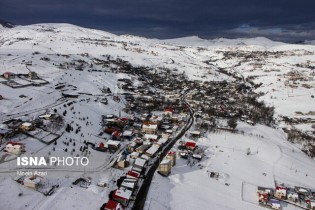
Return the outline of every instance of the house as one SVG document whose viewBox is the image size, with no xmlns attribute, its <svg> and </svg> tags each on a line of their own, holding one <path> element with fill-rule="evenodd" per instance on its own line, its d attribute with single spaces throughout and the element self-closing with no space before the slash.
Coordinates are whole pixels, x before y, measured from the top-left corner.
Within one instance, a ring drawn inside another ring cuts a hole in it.
<svg viewBox="0 0 315 210">
<path fill-rule="evenodd" d="M 273 193 L 273 189 L 261 187 L 258 187 L 257 193 L 258 195 L 258 199 L 259 205 L 268 206 L 270 205 L 269 200 L 270 202 L 270 197 Z"/>
<path fill-rule="evenodd" d="M 35 176 L 28 177 L 24 179 L 23 184 L 24 186 L 34 190 L 37 190 L 40 185 L 41 181 L 41 180 L 38 176 L 34 175 Z"/>
<path fill-rule="evenodd" d="M 294 186 L 296 187 L 294 188 L 296 193 L 300 194 L 298 195 L 308 196 L 310 192 L 309 191 L 309 190 L 303 187 Z"/>
<path fill-rule="evenodd" d="M 287 196 L 288 200 L 289 200 L 293 202 L 297 202 L 299 199 L 299 197 L 297 193 L 295 192 L 289 192 Z"/>
<path fill-rule="evenodd" d="M 142 131 L 146 134 L 156 134 L 157 130 L 157 126 L 158 128 L 157 124 L 143 124 L 142 129 Z"/>
<path fill-rule="evenodd" d="M 136 147 L 137 147 L 137 143 L 133 141 L 131 142 L 127 145 L 127 147 L 130 152 L 134 152 Z"/>
<path fill-rule="evenodd" d="M 174 166 L 176 165 L 176 152 L 175 151 L 171 151 L 167 154 L 166 159 L 167 159 L 171 161 L 173 167 Z"/>
<path fill-rule="evenodd" d="M 129 178 L 125 178 L 121 184 L 121 188 L 122 187 L 129 190 L 133 192 L 135 188 L 137 183 L 137 179 Z"/>
<path fill-rule="evenodd" d="M 188 140 L 187 142 L 186 140 L 184 147 L 185 145 L 186 149 L 190 150 L 194 150 L 196 147 L 196 142 L 192 140 Z"/>
<path fill-rule="evenodd" d="M 32 80 L 34 80 L 39 79 L 39 78 L 36 72 L 32 71 L 31 70 L 28 74 L 28 77 Z"/>
<path fill-rule="evenodd" d="M 174 111 L 175 110 L 171 107 L 168 107 L 164 109 L 164 115 L 170 116 L 171 117 Z"/>
<path fill-rule="evenodd" d="M 20 129 L 25 132 L 30 131 L 35 129 L 35 128 L 32 123 L 26 122 L 25 122 L 20 125 Z"/>
<path fill-rule="evenodd" d="M 121 146 L 120 141 L 109 140 L 105 143 L 105 147 L 109 150 L 112 151 L 116 152 L 115 151 L 119 150 L 119 149 Z"/>
<path fill-rule="evenodd" d="M 170 135 L 171 134 L 166 133 L 162 133 L 162 138 L 168 140 Z"/>
<path fill-rule="evenodd" d="M 119 203 L 115 201 L 110 199 L 106 204 L 103 209 L 104 210 L 124 210 L 125 208 Z"/>
<path fill-rule="evenodd" d="M 149 156 L 149 157 L 153 157 L 157 152 L 158 151 L 160 146 L 158 144 L 154 144 L 147 150 L 146 150 L 145 154 Z"/>
<path fill-rule="evenodd" d="M 117 167 L 122 169 L 128 167 L 129 165 L 129 161 L 126 160 L 126 155 L 123 154 L 119 156 L 117 160 Z"/>
<path fill-rule="evenodd" d="M 150 144 L 144 144 L 142 145 L 137 148 L 136 147 L 136 152 L 141 153 L 141 154 L 145 152 L 150 146 Z"/>
<path fill-rule="evenodd" d="M 120 131 L 117 130 L 112 133 L 112 138 L 115 140 L 120 140 L 121 135 Z"/>
<path fill-rule="evenodd" d="M 117 162 L 117 167 L 121 169 L 125 168 L 129 166 L 129 161 L 123 159 L 118 161 Z"/>
<path fill-rule="evenodd" d="M 118 202 L 124 206 L 127 207 L 132 194 L 132 191 L 127 189 L 123 187 L 121 187 L 115 191 L 113 196 L 113 200 L 117 201 Z"/>
<path fill-rule="evenodd" d="M 133 171 L 140 173 L 142 172 L 145 167 L 147 163 L 147 160 L 141 158 L 137 158 L 134 163 L 132 168 L 132 172 Z"/>
<path fill-rule="evenodd" d="M 4 150 L 6 152 L 11 153 L 16 155 L 20 155 L 21 153 L 25 152 L 25 145 L 23 143 L 13 142 L 8 142 L 5 147 Z"/>
<path fill-rule="evenodd" d="M 121 135 L 122 138 L 127 140 L 131 140 L 134 134 L 133 131 L 129 130 L 125 130 Z"/>
<path fill-rule="evenodd" d="M 157 142 L 158 136 L 153 134 L 145 134 L 144 137 L 144 139 L 148 140 L 152 142 Z"/>
<path fill-rule="evenodd" d="M 137 179 L 135 180 L 139 179 L 140 175 L 140 174 L 134 171 L 128 171 L 127 176 L 127 178 L 132 179 Z"/>
<path fill-rule="evenodd" d="M 54 119 L 56 115 L 52 113 L 46 113 L 46 114 L 38 116 L 39 118 L 47 120 L 50 120 Z"/>
<path fill-rule="evenodd" d="M 200 137 L 201 132 L 199 131 L 191 131 L 190 134 L 194 137 Z"/>
<path fill-rule="evenodd" d="M 166 176 L 168 176 L 171 172 L 172 165 L 172 161 L 168 159 L 164 159 L 160 164 L 159 167 L 159 171 L 158 171 L 161 175 Z"/>
<path fill-rule="evenodd" d="M 130 154 L 130 158 L 135 159 L 139 157 L 140 155 L 141 154 L 137 152 L 133 152 Z"/>
<path fill-rule="evenodd" d="M 0 126 L 0 145 L 2 144 L 2 140 L 5 138 L 9 137 L 13 137 L 14 135 L 14 130 L 6 128 L 1 128 Z"/>
<path fill-rule="evenodd" d="M 95 150 L 99 151 L 106 152 L 108 148 L 104 146 L 106 145 L 102 142 L 100 143 L 99 144 L 96 148 L 95 146 Z"/>
<path fill-rule="evenodd" d="M 277 186 L 274 194 L 275 197 L 281 199 L 286 199 L 287 195 L 287 188 L 282 186 Z"/>
<path fill-rule="evenodd" d="M 5 72 L 3 75 L 4 78 L 9 79 L 14 79 L 15 78 L 15 74 L 11 72 Z"/>
<path fill-rule="evenodd" d="M 165 144 L 168 140 L 169 139 L 161 138 L 160 138 L 157 143 L 157 144 L 161 145 Z"/>
</svg>

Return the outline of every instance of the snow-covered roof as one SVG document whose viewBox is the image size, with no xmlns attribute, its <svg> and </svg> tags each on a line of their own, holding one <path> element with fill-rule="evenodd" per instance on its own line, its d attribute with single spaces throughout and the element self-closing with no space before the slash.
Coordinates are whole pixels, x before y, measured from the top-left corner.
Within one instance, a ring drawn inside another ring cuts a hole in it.
<svg viewBox="0 0 315 210">
<path fill-rule="evenodd" d="M 164 138 L 160 138 L 157 143 L 159 144 L 163 144 L 168 141 L 167 140 L 167 139 Z"/>
<path fill-rule="evenodd" d="M 145 134 L 144 138 L 149 139 L 156 139 L 159 137 L 157 135 L 151 134 Z"/>
<path fill-rule="evenodd" d="M 21 125 L 27 127 L 33 126 L 32 125 L 32 124 L 28 122 L 25 122 Z"/>
<path fill-rule="evenodd" d="M 123 132 L 122 136 L 132 136 L 133 132 L 134 131 L 127 130 Z"/>
<path fill-rule="evenodd" d="M 133 189 L 134 188 L 136 184 L 136 180 L 134 179 L 126 179 L 122 182 L 121 187 L 123 187 L 129 189 Z"/>
<path fill-rule="evenodd" d="M 162 165 L 167 164 L 168 164 L 172 161 L 169 159 L 163 159 L 160 164 L 164 164 Z"/>
<path fill-rule="evenodd" d="M 117 197 L 125 200 L 129 200 L 131 196 L 132 193 L 133 192 L 123 187 L 121 187 L 117 190 L 116 191 L 114 195 L 114 197 Z"/>
<path fill-rule="evenodd" d="M 116 146 L 120 145 L 120 141 L 110 140 L 109 139 L 106 143 L 107 145 L 111 145 Z"/>
<path fill-rule="evenodd" d="M 39 184 L 41 181 L 39 177 L 38 177 L 30 176 L 32 177 L 28 177 L 24 179 L 24 183 L 25 182 L 36 184 Z"/>
<path fill-rule="evenodd" d="M 200 131 L 191 131 L 190 133 L 194 135 L 200 135 Z"/>
<path fill-rule="evenodd" d="M 156 130 L 157 129 L 157 125 L 155 124 L 143 124 L 142 128 L 145 129 L 149 129 Z"/>
<path fill-rule="evenodd" d="M 142 157 L 141 158 L 145 159 L 146 160 L 152 159 L 150 157 L 144 154 L 140 156 Z"/>
<path fill-rule="evenodd" d="M 142 167 L 146 164 L 147 160 L 141 158 L 137 158 L 134 163 L 137 167 L 138 166 Z"/>
<path fill-rule="evenodd" d="M 154 155 L 156 153 L 160 146 L 156 144 L 154 144 L 145 152 L 150 155 Z"/>
</svg>

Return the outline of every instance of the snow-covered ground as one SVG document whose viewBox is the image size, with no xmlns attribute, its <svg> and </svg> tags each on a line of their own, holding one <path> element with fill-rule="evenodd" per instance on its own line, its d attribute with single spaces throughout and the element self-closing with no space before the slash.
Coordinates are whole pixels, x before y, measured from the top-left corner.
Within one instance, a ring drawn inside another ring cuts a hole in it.
<svg viewBox="0 0 315 210">
<path fill-rule="evenodd" d="M 197 163 L 192 167 L 187 164 L 187 160 L 178 158 L 176 165 L 172 169 L 170 177 L 163 177 L 156 172 L 148 195 L 145 209 L 155 210 L 166 209 L 234 209 L 262 209 L 258 205 L 257 186 L 275 188 L 275 181 L 278 183 L 284 183 L 292 187 L 299 186 L 315 189 L 315 162 L 303 153 L 296 147 L 285 140 L 285 135 L 282 131 L 273 129 L 262 125 L 253 126 L 243 123 L 239 123 L 238 129 L 244 131 L 245 135 L 229 133 L 210 133 L 198 140 L 197 144 L 202 147 L 206 147 L 206 155 L 201 162 Z M 221 174 L 218 179 L 210 178 L 210 172 L 217 172 Z M 299 209 L 299 208 L 288 205 L 282 209 Z M 247 155 L 248 148 L 250 148 L 251 154 Z"/>
<path fill-rule="evenodd" d="M 12 139 L 26 144 L 27 152 L 23 156 L 69 156 L 82 155 L 79 150 L 85 140 L 97 144 L 110 137 L 106 134 L 101 138 L 97 136 L 102 130 L 101 115 L 111 114 L 129 117 L 122 110 L 125 105 L 124 99 L 117 103 L 111 96 L 107 96 L 108 104 L 100 103 L 104 96 L 100 90 L 109 87 L 113 94 L 122 97 L 123 90 L 119 88 L 118 79 L 127 78 L 133 80 L 135 84 L 141 84 L 134 75 L 126 73 L 113 73 L 110 69 L 118 67 L 114 65 L 98 65 L 96 59 L 103 60 L 108 56 L 113 60 L 120 58 L 129 62 L 134 66 L 144 66 L 156 69 L 165 67 L 180 73 L 184 72 L 190 80 L 211 81 L 234 81 L 234 78 L 223 73 L 220 68 L 246 79 L 251 78 L 256 84 L 263 83 L 254 91 L 263 93 L 260 99 L 275 107 L 275 116 L 302 117 L 295 112 L 304 112 L 303 117 L 315 118 L 309 111 L 314 111 L 315 95 L 314 69 L 315 63 L 315 47 L 311 42 L 307 45 L 297 45 L 275 42 L 261 37 L 249 39 L 226 39 L 204 40 L 197 37 L 190 37 L 168 40 L 149 39 L 127 35 L 119 36 L 102 31 L 83 28 L 68 24 L 38 24 L 27 26 L 18 26 L 12 29 L 0 28 L 0 75 L 6 72 L 12 72 L 16 74 L 28 74 L 30 70 L 36 72 L 39 77 L 50 83 L 42 86 L 29 86 L 22 88 L 12 88 L 3 84 L 7 79 L 0 78 L 0 95 L 4 97 L 0 102 L 0 122 L 26 115 L 30 119 L 44 113 L 47 110 L 55 110 L 60 114 L 67 112 L 64 117 L 67 123 L 73 122 L 74 129 L 80 128 L 80 133 L 64 133 L 60 138 L 57 145 L 47 145 L 23 134 Z M 151 186 L 145 209 L 262 209 L 256 205 L 256 186 L 274 187 L 274 181 L 283 182 L 293 186 L 298 185 L 315 189 L 314 162 L 297 148 L 286 140 L 286 136 L 281 130 L 277 130 L 261 125 L 251 126 L 240 123 L 236 129 L 244 131 L 244 135 L 227 133 L 208 134 L 197 142 L 207 148 L 206 157 L 201 163 L 190 168 L 185 160 L 179 159 L 170 176 L 166 178 L 156 174 Z M 94 182 L 87 190 L 70 184 L 85 172 L 95 180 L 106 178 L 119 177 L 119 171 L 109 171 L 108 167 L 111 156 L 107 153 L 90 150 L 91 165 L 86 168 L 77 168 L 69 170 L 60 167 L 54 171 L 49 171 L 49 177 L 61 185 L 51 197 L 45 197 L 40 193 L 28 189 L 11 180 L 17 174 L 11 170 L 16 168 L 15 156 L 5 157 L 0 150 L 0 159 L 6 159 L 0 166 L 0 209 L 91 209 L 98 209 L 108 198 L 109 189 L 97 187 Z M 221 173 L 220 179 L 216 180 L 209 177 L 208 170 Z M 310 123 L 294 125 L 304 131 L 312 130 Z M 62 93 L 79 94 L 78 98 L 62 98 Z M 29 84 L 28 80 L 16 77 L 15 81 L 23 85 Z M 82 71 L 75 67 L 82 63 Z M 252 155 L 245 155 L 249 147 Z M 72 139 L 69 147 L 65 143 Z M 284 209 L 295 209 L 289 205 Z M 20 190 L 24 194 L 18 197 Z M 288 126 L 280 123 L 282 127 Z"/>
</svg>

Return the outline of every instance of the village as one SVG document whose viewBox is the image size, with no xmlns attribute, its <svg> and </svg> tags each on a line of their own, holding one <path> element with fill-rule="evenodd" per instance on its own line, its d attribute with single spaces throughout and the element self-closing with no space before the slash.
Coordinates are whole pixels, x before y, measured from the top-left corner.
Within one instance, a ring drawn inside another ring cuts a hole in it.
<svg viewBox="0 0 315 210">
<path fill-rule="evenodd" d="M 315 209 L 315 202 L 314 200 L 315 192 L 309 189 L 302 187 L 297 186 L 293 187 L 289 187 L 283 184 L 279 184 L 281 185 L 277 185 L 275 189 L 260 187 L 258 187 L 257 193 L 258 195 L 259 205 L 264 207 L 274 209 L 278 209 L 276 210 L 282 209 L 281 202 L 283 202 L 296 206 L 300 207 L 302 209 Z"/>
<path fill-rule="evenodd" d="M 116 73 L 129 73 L 138 77 L 142 84 L 136 87 L 130 79 L 118 79 L 119 87 L 123 90 L 126 103 L 123 109 L 130 117 L 117 116 L 112 114 L 100 116 L 103 131 L 97 135 L 108 140 L 97 143 L 84 140 L 80 147 L 81 154 L 88 156 L 92 150 L 116 155 L 108 164 L 114 168 L 122 171 L 120 176 L 110 184 L 109 180 L 99 180 L 98 187 L 111 187 L 112 191 L 109 195 L 109 199 L 101 208 L 106 210 L 131 208 L 141 204 L 143 198 L 138 196 L 148 184 L 146 180 L 156 170 L 163 176 L 170 175 L 177 158 L 187 159 L 187 165 L 196 164 L 205 157 L 203 148 L 198 148 L 196 140 L 205 132 L 212 131 L 219 129 L 230 132 L 234 132 L 237 125 L 237 120 L 243 121 L 251 125 L 262 123 L 272 126 L 274 125 L 272 107 L 267 107 L 262 103 L 257 101 L 257 95 L 253 91 L 253 86 L 249 83 L 243 83 L 241 77 L 234 81 L 210 82 L 189 81 L 184 74 L 180 75 L 168 69 L 151 70 L 146 68 L 134 68 L 127 62 L 121 60 L 113 62 L 120 67 L 111 69 Z M 47 145 L 56 145 L 59 138 L 65 133 L 80 133 L 80 127 L 75 128 L 70 124 L 63 121 L 67 111 L 60 113 L 56 109 L 41 114 L 33 120 L 24 121 L 20 118 L 3 122 L 1 126 L 1 142 L 5 153 L 19 156 L 28 149 L 24 143 L 6 140 L 21 134 L 29 136 Z M 28 176 L 24 175 L 15 179 L 26 187 L 42 192 L 46 195 L 53 194 L 56 184 L 42 190 L 46 178 L 36 175 Z M 279 209 L 278 203 L 272 200 L 271 191 L 262 191 L 259 187 L 259 205 Z M 97 97 L 100 102 L 107 106 L 109 99 L 119 104 L 121 97 L 114 94 L 108 95 L 112 91 L 104 86 L 102 90 L 104 96 Z M 92 181 L 86 176 L 78 179 L 74 184 L 86 188 Z M 190 110 L 194 110 L 195 126 L 198 130 L 189 131 L 187 126 L 192 114 Z M 62 94 L 74 102 L 66 102 L 70 105 L 76 101 L 81 101 L 80 94 L 72 95 Z M 313 208 L 313 202 L 310 198 L 304 207 Z M 227 119 L 227 123 L 224 127 L 219 123 L 220 119 Z M 75 140 L 68 142 L 63 141 L 64 145 L 75 144 Z M 57 85 L 56 89 L 64 89 L 65 85 Z M 9 158 L 4 155 L 1 160 L 6 162 Z M 178 149 L 171 148 L 177 141 Z M 65 131 L 58 131 L 64 127 Z M 182 91 L 180 87 L 186 87 Z M 177 84 L 180 86 L 172 85 L 168 84 Z M 242 104 L 237 103 L 242 100 Z M 70 154 L 74 154 L 74 149 Z"/>
</svg>

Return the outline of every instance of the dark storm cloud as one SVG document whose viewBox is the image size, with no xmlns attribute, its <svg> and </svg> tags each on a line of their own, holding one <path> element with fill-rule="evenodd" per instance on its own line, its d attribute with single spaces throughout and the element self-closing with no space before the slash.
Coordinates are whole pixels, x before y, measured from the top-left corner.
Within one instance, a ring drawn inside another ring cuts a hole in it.
<svg viewBox="0 0 315 210">
<path fill-rule="evenodd" d="M 309 39 L 314 35 L 315 11 L 314 13 L 315 1 L 311 0 L 236 0 L 189 0 L 88 0 L 1 0 L 0 5 L 0 18 L 9 20 L 18 24 L 28 24 L 46 22 L 67 22 L 87 27 L 97 28 L 119 33 L 128 33 L 152 37 L 165 38 L 182 36 L 197 35 L 204 37 L 212 37 L 225 36 L 229 37 L 244 36 L 266 36 L 270 38 L 294 40 L 295 39 Z M 248 28 L 244 28 L 245 24 Z"/>
</svg>

